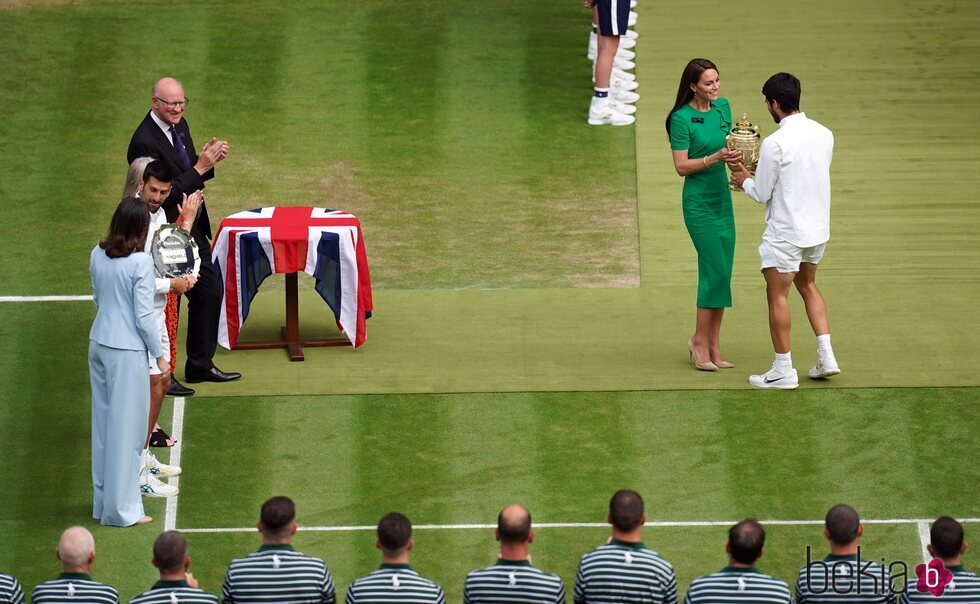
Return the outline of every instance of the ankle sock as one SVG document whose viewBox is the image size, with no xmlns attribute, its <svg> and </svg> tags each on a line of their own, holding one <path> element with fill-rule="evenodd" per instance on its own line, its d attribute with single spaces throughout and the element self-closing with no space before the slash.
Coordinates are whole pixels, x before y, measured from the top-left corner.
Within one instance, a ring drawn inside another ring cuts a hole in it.
<svg viewBox="0 0 980 604">
<path fill-rule="evenodd" d="M 792 364 L 791 355 L 791 351 L 786 353 L 775 353 L 774 369 L 783 370 L 789 370 L 793 368 Z"/>
</svg>

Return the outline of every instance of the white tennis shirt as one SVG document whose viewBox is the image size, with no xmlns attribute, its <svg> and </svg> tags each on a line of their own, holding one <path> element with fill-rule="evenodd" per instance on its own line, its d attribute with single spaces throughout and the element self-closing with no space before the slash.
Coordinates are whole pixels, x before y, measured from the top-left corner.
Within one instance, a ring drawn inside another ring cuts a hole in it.
<svg viewBox="0 0 980 604">
<path fill-rule="evenodd" d="M 827 242 L 830 237 L 830 171 L 834 141 L 831 131 L 801 112 L 784 117 L 780 122 L 778 130 L 764 140 L 761 145 L 759 161 L 754 178 L 746 179 L 742 186 L 746 194 L 755 201 L 766 204 L 766 228 L 762 239 L 775 242 L 787 241 L 801 248 L 807 248 Z"/>
</svg>

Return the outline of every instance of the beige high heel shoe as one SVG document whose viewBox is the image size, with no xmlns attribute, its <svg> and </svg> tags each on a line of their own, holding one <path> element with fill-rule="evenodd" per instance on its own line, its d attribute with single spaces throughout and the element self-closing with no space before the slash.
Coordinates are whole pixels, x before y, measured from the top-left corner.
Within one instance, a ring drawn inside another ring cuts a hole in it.
<svg viewBox="0 0 980 604">
<path fill-rule="evenodd" d="M 693 346 L 690 339 L 688 342 L 688 347 L 690 354 L 690 359 L 697 369 L 703 371 L 718 371 L 718 366 L 711 362 L 702 363 L 698 363 L 695 357 Z"/>
<path fill-rule="evenodd" d="M 712 359 L 712 361 L 718 368 L 723 369 L 728 369 L 736 367 L 734 364 L 723 360 L 719 361 Z"/>
</svg>

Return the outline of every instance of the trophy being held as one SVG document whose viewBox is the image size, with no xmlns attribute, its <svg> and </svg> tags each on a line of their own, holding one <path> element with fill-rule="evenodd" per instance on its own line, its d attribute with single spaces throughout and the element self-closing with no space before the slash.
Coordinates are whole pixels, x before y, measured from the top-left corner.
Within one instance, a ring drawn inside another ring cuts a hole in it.
<svg viewBox="0 0 980 604">
<path fill-rule="evenodd" d="M 753 176 L 758 163 L 761 144 L 761 133 L 759 127 L 749 122 L 747 118 L 747 114 L 743 114 L 741 119 L 731 130 L 726 139 L 726 145 L 728 149 L 739 152 L 741 156 L 740 162 Z M 733 191 L 741 191 L 742 188 L 730 183 L 729 188 Z M 734 170 L 734 166 L 730 163 L 729 168 Z"/>
<path fill-rule="evenodd" d="M 159 228 L 153 236 L 151 247 L 151 254 L 156 270 L 161 277 L 169 278 L 180 277 L 198 277 L 201 261 L 197 244 L 189 232 L 174 224 L 165 224 Z"/>
</svg>

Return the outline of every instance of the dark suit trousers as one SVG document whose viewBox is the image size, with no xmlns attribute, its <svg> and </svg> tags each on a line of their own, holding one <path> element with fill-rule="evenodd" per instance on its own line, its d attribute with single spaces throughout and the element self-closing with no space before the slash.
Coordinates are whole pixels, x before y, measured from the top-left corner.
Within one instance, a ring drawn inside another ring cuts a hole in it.
<svg viewBox="0 0 980 604">
<path fill-rule="evenodd" d="M 185 376 L 191 375 L 200 376 L 212 368 L 212 359 L 215 353 L 218 326 L 223 289 L 212 263 L 210 243 L 202 236 L 196 233 L 195 239 L 198 244 L 201 261 L 200 273 L 196 284 L 184 294 L 188 301 Z"/>
</svg>

